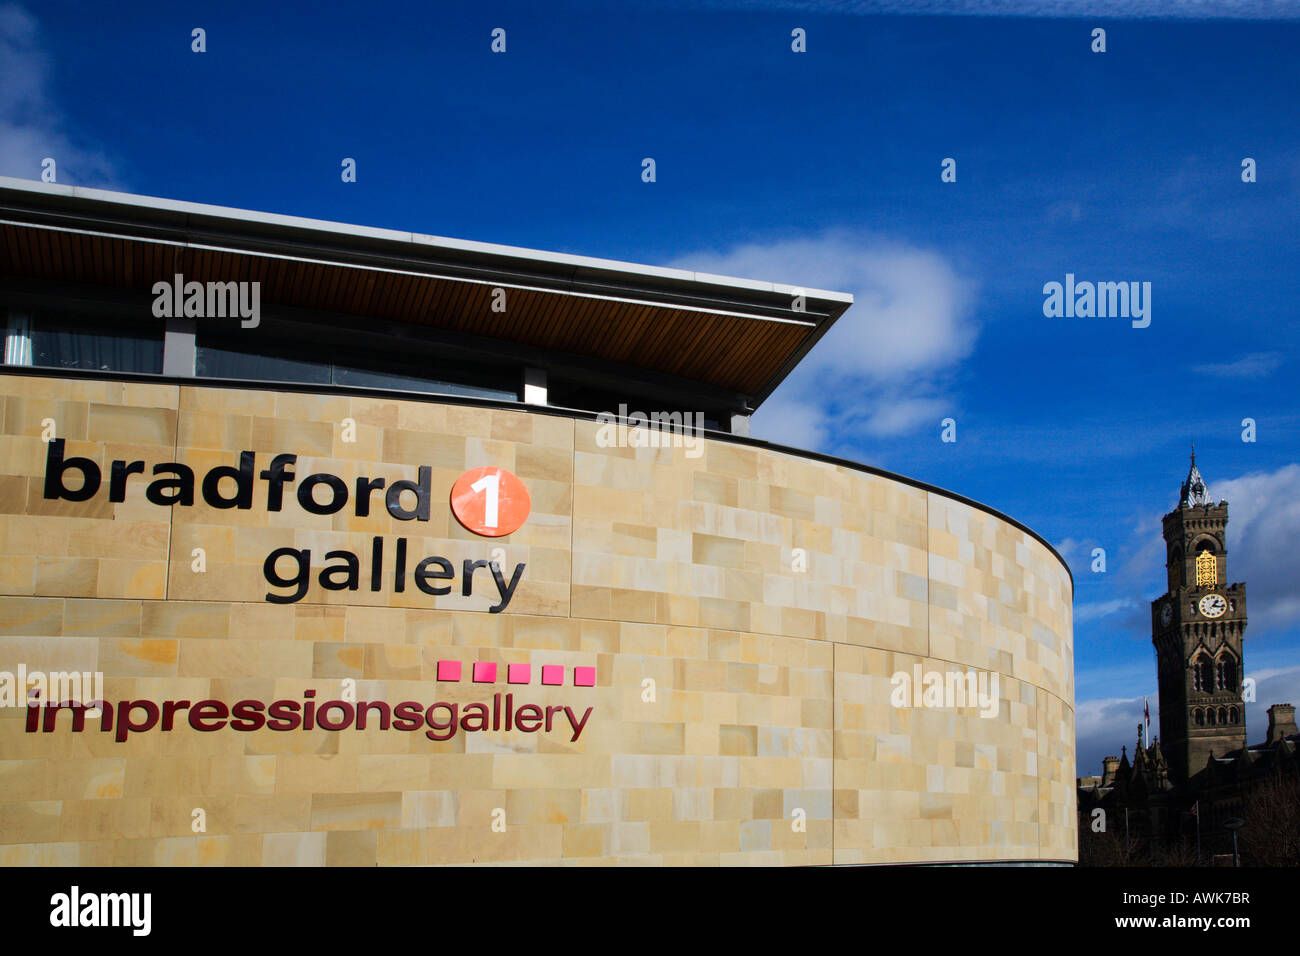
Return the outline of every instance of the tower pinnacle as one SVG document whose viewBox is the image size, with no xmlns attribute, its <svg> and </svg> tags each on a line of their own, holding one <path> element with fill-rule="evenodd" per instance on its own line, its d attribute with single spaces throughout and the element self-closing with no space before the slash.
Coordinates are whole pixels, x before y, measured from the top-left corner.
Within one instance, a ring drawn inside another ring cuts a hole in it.
<svg viewBox="0 0 1300 956">
<path fill-rule="evenodd" d="M 1195 459 L 1194 442 L 1192 448 L 1190 468 L 1187 477 L 1181 486 L 1179 503 L 1179 507 L 1188 507 L 1213 504 L 1209 490 L 1196 466 Z"/>
</svg>

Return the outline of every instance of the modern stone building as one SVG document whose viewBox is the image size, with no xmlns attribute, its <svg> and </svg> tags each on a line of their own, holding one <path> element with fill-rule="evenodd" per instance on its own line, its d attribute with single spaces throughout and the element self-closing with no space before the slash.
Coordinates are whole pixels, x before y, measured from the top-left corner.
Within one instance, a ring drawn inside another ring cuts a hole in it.
<svg viewBox="0 0 1300 956">
<path fill-rule="evenodd" d="M 484 862 L 706 864 L 1069 862 L 1076 858 L 1071 575 L 1051 546 L 1021 524 L 976 502 L 897 474 L 748 438 L 748 417 L 852 303 L 839 293 L 13 180 L 0 180 L 0 304 L 7 324 L 0 440 L 0 702 L 0 860 L 9 865 L 194 864 L 394 865 Z M 898 674 L 993 690 L 992 701 L 896 694 Z"/>
</svg>

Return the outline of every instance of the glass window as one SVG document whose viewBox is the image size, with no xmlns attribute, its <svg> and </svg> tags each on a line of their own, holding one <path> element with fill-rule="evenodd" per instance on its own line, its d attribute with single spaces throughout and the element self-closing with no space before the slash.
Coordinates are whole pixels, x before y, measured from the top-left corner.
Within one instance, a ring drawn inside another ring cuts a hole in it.
<svg viewBox="0 0 1300 956">
<path fill-rule="evenodd" d="M 200 335 L 197 345 L 196 372 L 198 376 L 274 382 L 325 384 L 475 397 L 516 401 L 518 369 L 414 358 L 399 353 L 404 346 L 394 341 L 392 355 L 362 351 L 344 344 L 315 343 L 309 346 L 284 337 L 249 337 L 247 343 L 229 338 Z M 347 357 L 337 362 L 334 355 Z"/>
<path fill-rule="evenodd" d="M 661 400 L 636 397 L 553 378 L 548 384 L 548 404 L 555 406 L 618 415 L 621 406 L 626 406 L 629 417 L 638 412 L 644 416 L 671 414 L 680 415 L 673 422 L 689 423 L 691 428 L 698 426 L 707 430 L 730 431 L 730 418 L 714 410 L 704 409 L 699 410 L 675 408 Z"/>
<path fill-rule="evenodd" d="M 511 388 L 495 387 L 491 384 L 476 385 L 465 382 L 448 381 L 438 377 L 435 372 L 428 376 L 410 374 L 405 372 L 346 367 L 335 365 L 334 370 L 334 384 L 359 387 L 392 389 L 507 400 L 517 400 L 517 391 Z"/>
<path fill-rule="evenodd" d="M 310 359 L 291 358 L 283 354 L 266 354 L 204 344 L 200 341 L 196 350 L 196 374 L 201 377 L 227 378 L 271 382 L 295 382 L 325 384 L 330 382 L 330 364 Z"/>
<path fill-rule="evenodd" d="M 161 321 L 138 320 L 109 315 L 92 319 L 73 314 L 42 311 L 32 318 L 29 335 L 31 366 L 147 373 L 160 373 L 162 369 L 164 328 Z"/>
</svg>

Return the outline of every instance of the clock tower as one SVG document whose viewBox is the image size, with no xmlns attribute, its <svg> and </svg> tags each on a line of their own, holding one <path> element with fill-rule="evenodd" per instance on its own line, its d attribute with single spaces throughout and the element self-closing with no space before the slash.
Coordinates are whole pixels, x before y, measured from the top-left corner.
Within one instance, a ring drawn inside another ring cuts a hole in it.
<svg viewBox="0 0 1300 956">
<path fill-rule="evenodd" d="M 1196 464 L 1193 448 L 1189 473 L 1181 488 L 1178 505 L 1162 519 L 1167 552 L 1167 592 L 1152 602 L 1152 631 L 1157 659 L 1161 745 L 1175 781 L 1180 784 L 1204 769 L 1211 753 L 1221 757 L 1246 746 L 1244 702 L 1242 698 L 1243 638 L 1247 621 L 1245 583 L 1227 584 L 1226 554 L 1227 501 L 1214 502 Z"/>
</svg>

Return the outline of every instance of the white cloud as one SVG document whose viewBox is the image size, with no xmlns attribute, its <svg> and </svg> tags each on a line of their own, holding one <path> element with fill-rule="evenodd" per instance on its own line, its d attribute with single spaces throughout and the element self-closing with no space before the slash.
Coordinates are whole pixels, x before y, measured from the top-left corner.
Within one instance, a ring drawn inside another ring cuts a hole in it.
<svg viewBox="0 0 1300 956">
<path fill-rule="evenodd" d="M 50 97 L 47 84 L 52 65 L 39 46 L 39 28 L 36 19 L 16 4 L 0 5 L 0 64 L 3 70 L 3 81 L 0 85 L 0 175 L 37 180 L 41 179 L 42 161 L 47 157 L 55 159 L 58 183 L 92 184 L 111 188 L 117 185 L 112 164 L 102 152 L 79 142 L 65 131 L 61 113 Z"/>
<path fill-rule="evenodd" d="M 1125 699 L 1101 699 L 1078 702 L 1076 709 L 1076 772 L 1079 777 L 1100 774 L 1102 758 L 1109 755 L 1120 756 L 1121 747 L 1127 747 L 1129 759 L 1133 760 L 1133 748 L 1137 740 L 1137 726 L 1143 719 L 1143 696 Z M 1158 710 L 1156 697 L 1153 692 L 1149 697 L 1152 724 L 1151 732 L 1154 737 L 1158 733 Z"/>
<path fill-rule="evenodd" d="M 1147 593 L 1148 589 L 1143 582 L 1158 586 L 1158 593 L 1162 593 L 1167 585 L 1166 566 L 1167 553 L 1163 535 L 1163 515 L 1175 507 L 1177 497 L 1176 493 L 1170 495 L 1169 505 L 1159 513 L 1135 520 L 1126 552 L 1129 556 L 1119 573 L 1119 579 L 1137 588 L 1133 595 L 1135 602 L 1153 599 L 1157 593 Z"/>
<path fill-rule="evenodd" d="M 1217 377 L 1238 378 L 1251 378 L 1266 377 L 1278 369 L 1284 360 L 1280 353 L 1265 352 L 1263 353 L 1252 353 L 1232 362 L 1217 364 L 1206 364 L 1195 366 L 1193 371 Z"/>
<path fill-rule="evenodd" d="M 1109 755 L 1119 755 L 1121 746 L 1126 747 L 1131 761 L 1137 736 L 1137 724 L 1142 721 L 1144 697 L 1138 696 L 1130 698 L 1110 698 L 1078 701 L 1076 709 L 1077 776 L 1093 775 L 1100 772 L 1102 757 Z M 1254 745 L 1265 742 L 1268 726 L 1267 708 L 1276 703 L 1293 703 L 1300 707 L 1300 667 L 1251 672 L 1248 667 L 1245 676 L 1256 680 L 1256 702 L 1246 704 L 1246 743 Z M 1160 735 L 1157 692 L 1153 686 L 1148 698 L 1151 714 L 1151 733 L 1154 738 Z"/>
<path fill-rule="evenodd" d="M 976 285 L 936 252 L 873 237 L 834 232 L 819 237 L 741 246 L 728 252 L 686 255 L 671 265 L 688 269 L 853 293 L 856 303 L 844 314 L 754 418 L 755 435 L 804 447 L 825 443 L 829 435 L 881 437 L 904 433 L 924 425 L 938 428 L 940 419 L 953 408 L 939 375 L 970 354 L 979 331 L 971 316 Z"/>
<path fill-rule="evenodd" d="M 1246 704 L 1246 715 L 1248 738 L 1250 744 L 1262 743 L 1265 739 L 1268 725 L 1267 708 L 1276 703 L 1290 703 L 1300 706 L 1300 667 L 1259 671 L 1252 671 L 1249 666 L 1249 656 L 1247 656 L 1245 677 L 1252 678 L 1256 681 L 1256 702 Z"/>
<path fill-rule="evenodd" d="M 780 389 L 764 403 L 761 413 L 762 421 L 761 437 L 772 442 L 797 448 L 823 448 L 829 439 L 827 418 L 821 407 L 813 402 L 791 397 L 785 389 Z"/>
<path fill-rule="evenodd" d="M 1126 609 L 1132 606 L 1133 602 L 1127 598 L 1120 598 L 1111 600 L 1081 604 L 1076 605 L 1074 611 L 1074 620 L 1076 625 L 1080 623 L 1105 618 L 1118 611 Z"/>
<path fill-rule="evenodd" d="M 1073 224 L 1078 223 L 1083 215 L 1083 209 L 1081 203 L 1071 200 L 1060 200 L 1049 204 L 1047 211 L 1047 219 L 1049 223 L 1056 224 L 1064 223 Z"/>
<path fill-rule="evenodd" d="M 1080 560 L 1088 546 L 1087 542 L 1073 538 L 1066 538 L 1055 544 L 1055 549 L 1062 556 L 1073 571 L 1076 561 Z"/>
<path fill-rule="evenodd" d="M 1236 479 L 1217 482 L 1207 478 L 1214 499 L 1229 501 L 1229 528 L 1228 557 L 1231 580 L 1247 582 L 1247 606 L 1250 633 L 1257 636 L 1263 631 L 1300 626 L 1300 592 L 1296 589 L 1300 576 L 1300 554 L 1295 547 L 1300 535 L 1300 464 L 1292 463 L 1272 472 L 1251 473 Z"/>
</svg>

